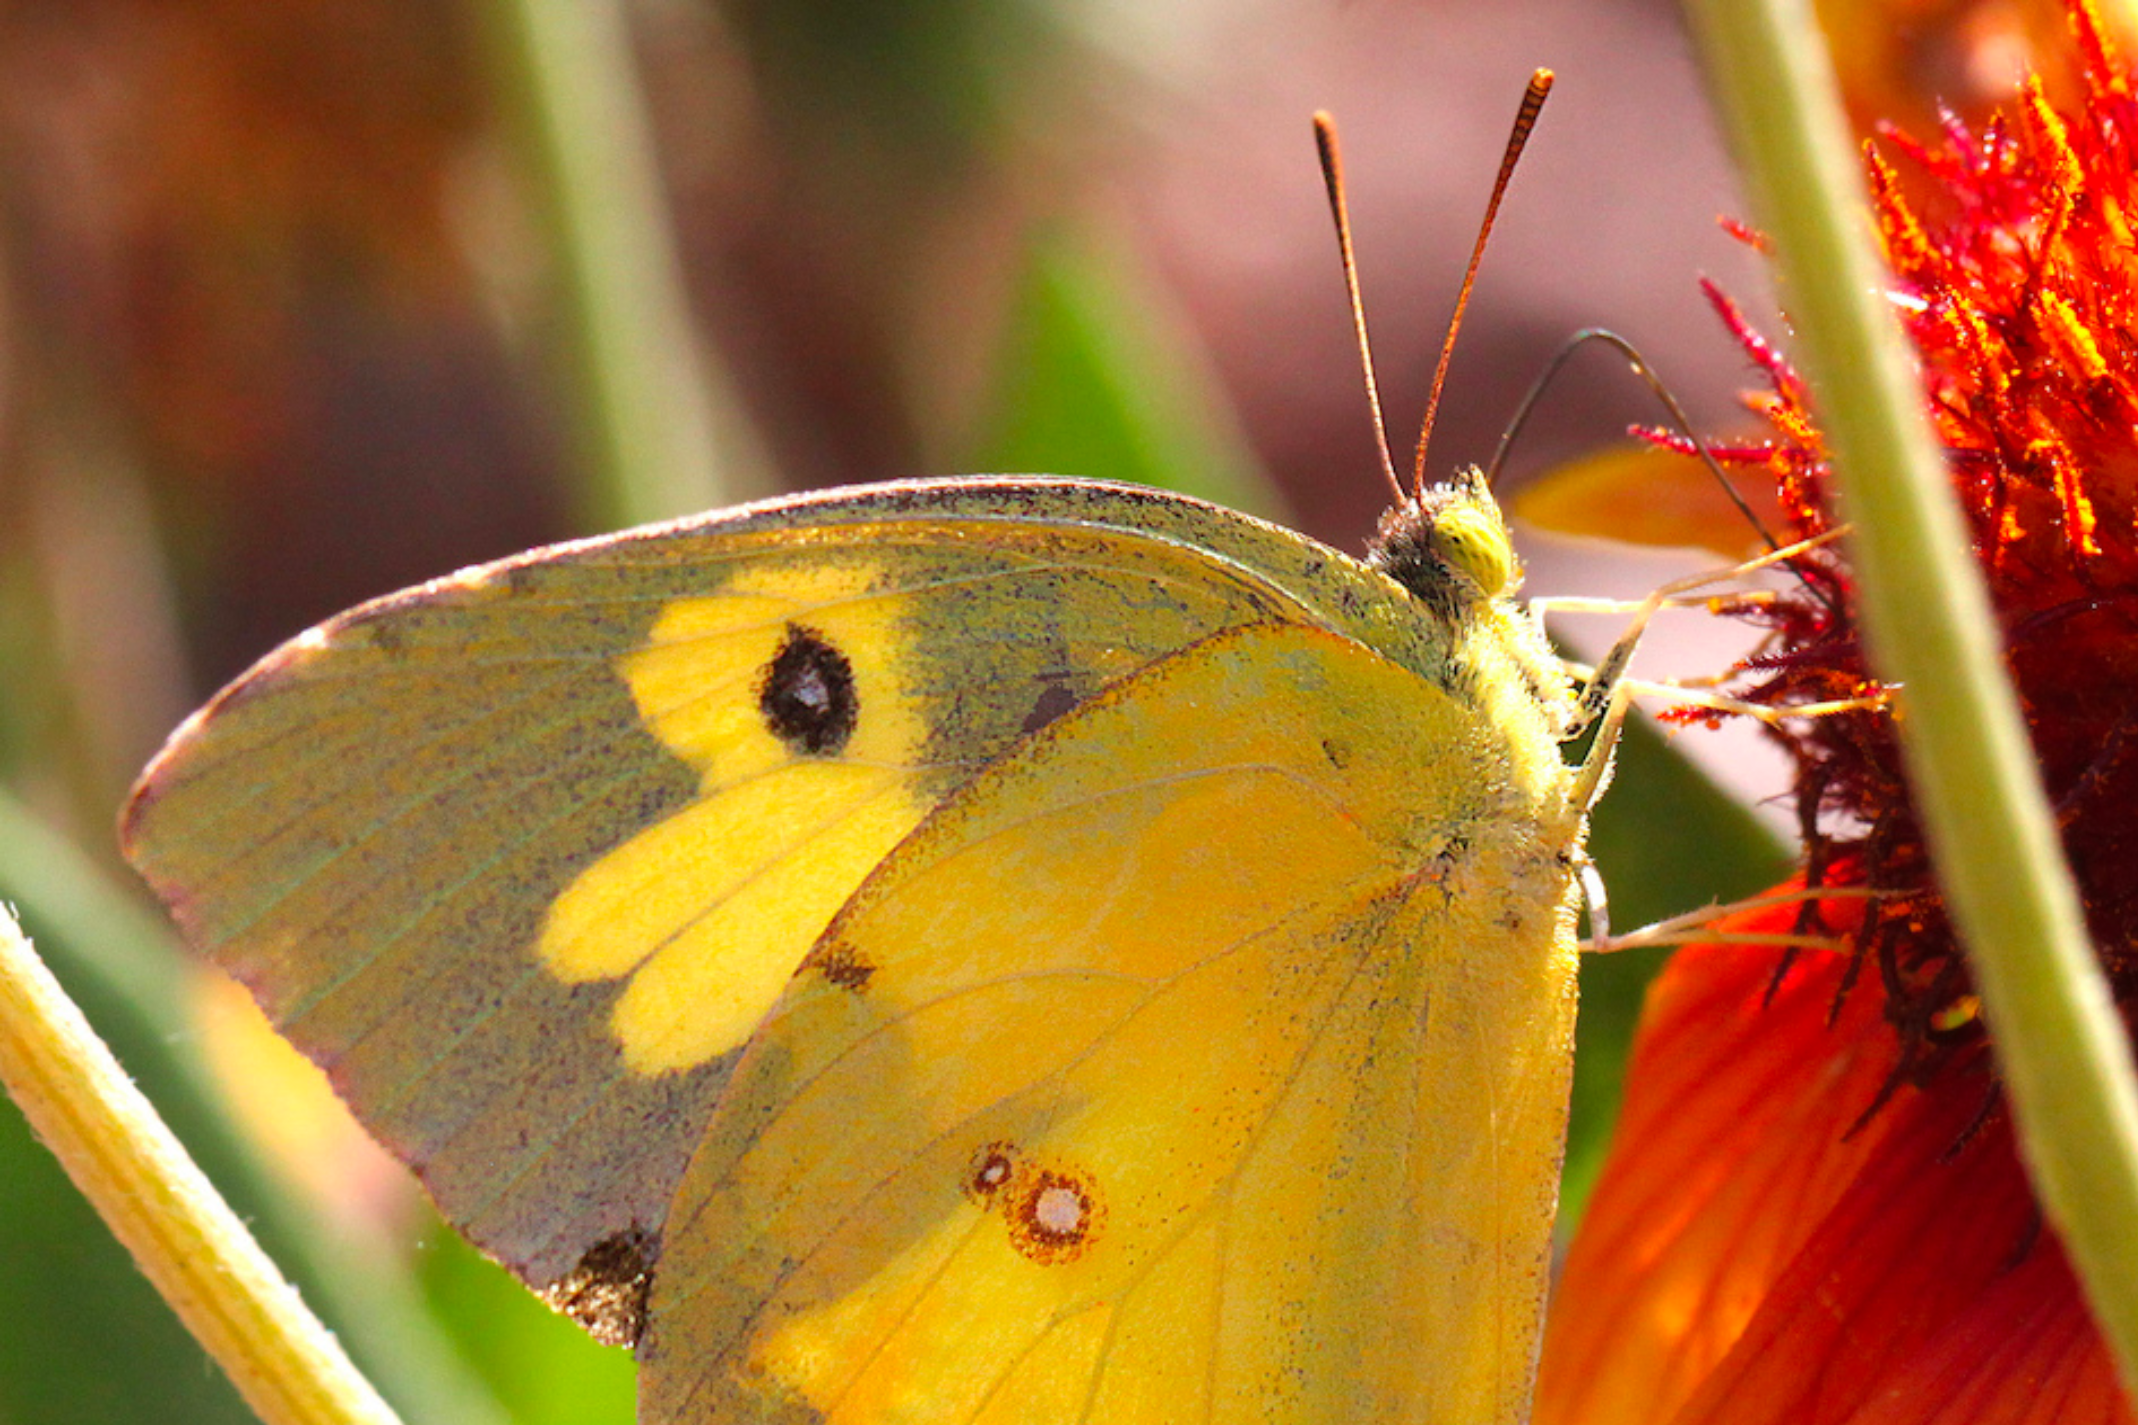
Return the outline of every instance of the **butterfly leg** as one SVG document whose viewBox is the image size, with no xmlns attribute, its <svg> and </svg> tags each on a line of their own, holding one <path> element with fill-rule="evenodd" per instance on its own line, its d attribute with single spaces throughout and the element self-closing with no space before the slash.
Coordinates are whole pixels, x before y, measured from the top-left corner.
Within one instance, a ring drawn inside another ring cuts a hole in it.
<svg viewBox="0 0 2138 1425">
<path fill-rule="evenodd" d="M 1625 676 L 1650 620 L 1664 608 L 1682 606 L 1686 594 L 1787 562 L 1835 537 L 1836 531 L 1821 536 L 1777 549 L 1729 569 L 1705 571 L 1663 584 L 1635 607 L 1629 626 L 1600 661 L 1579 695 L 1575 723 L 1576 732 L 1594 724 L 1599 729 L 1574 782 L 1574 804 L 1586 812 L 1608 786 L 1617 742 L 1634 695 L 1657 687 Z M 1717 710 L 1737 711 L 1735 704 Z M 1569 607 L 1569 601 L 1559 601 L 1557 607 Z"/>
</svg>

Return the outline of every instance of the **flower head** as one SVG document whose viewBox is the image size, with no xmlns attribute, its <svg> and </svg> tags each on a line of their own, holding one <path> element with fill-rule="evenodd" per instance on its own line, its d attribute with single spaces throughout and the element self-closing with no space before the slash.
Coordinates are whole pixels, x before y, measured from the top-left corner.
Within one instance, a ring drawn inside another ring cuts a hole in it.
<svg viewBox="0 0 2138 1425">
<path fill-rule="evenodd" d="M 1546 1348 L 1540 1419 L 1665 1421 L 2132 1420 L 2108 1357 L 2019 1166 L 1999 1089 L 1994 1052 L 1909 799 L 1888 705 L 1872 696 L 1859 709 L 1786 723 L 1804 851 L 1802 905 L 1733 917 L 1716 932 L 1780 931 L 1805 938 L 1804 949 L 1697 946 L 1677 957 L 1651 999 L 1617 1148 L 1572 1252 Z M 2138 235 L 2138 111 L 2130 71 L 2087 0 L 2073 0 L 2081 101 L 2064 112 L 2031 80 L 2012 105 L 1975 127 L 1949 117 L 1931 140 L 1887 132 L 1866 153 L 1876 216 L 1932 414 L 1996 610 L 2009 665 L 2105 968 L 2128 1022 L 2138 1004 Z M 1737 671 L 1736 695 L 1780 709 L 1872 695 L 1845 557 L 1831 545 L 1800 560 L 1797 585 L 1739 610 L 1768 629 L 1763 649 Z M 1756 403 L 1775 436 L 1726 455 L 1771 469 L 1791 536 L 1821 535 L 1836 524 L 1825 448 L 1801 381 L 1719 294 L 1710 294 L 1770 382 Z"/>
</svg>

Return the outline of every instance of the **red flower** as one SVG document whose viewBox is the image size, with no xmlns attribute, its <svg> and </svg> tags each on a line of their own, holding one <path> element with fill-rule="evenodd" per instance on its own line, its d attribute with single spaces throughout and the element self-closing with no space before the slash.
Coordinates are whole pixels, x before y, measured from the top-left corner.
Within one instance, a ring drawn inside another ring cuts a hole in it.
<svg viewBox="0 0 2138 1425">
<path fill-rule="evenodd" d="M 1791 721 L 1786 732 L 1806 853 L 1799 884 L 1823 893 L 1798 906 L 1731 917 L 1713 930 L 1791 932 L 1847 946 L 1842 951 L 1705 945 L 1680 953 L 1651 994 L 1612 1161 L 1588 1209 L 1553 1307 L 1536 1412 L 1541 1422 L 1905 1422 L 2138 1421 L 2018 1161 L 1987 1033 L 1908 799 L 1888 713 L 1869 710 Z M 2008 660 L 2101 956 L 2128 1022 L 2138 1001 L 2138 115 L 2131 75 L 2087 0 L 2072 0 L 2083 102 L 2060 114 L 2037 83 L 1977 129 L 1950 119 L 1934 143 L 1885 134 L 1899 161 L 1868 155 L 1877 217 L 1934 416 L 2001 622 Z M 1740 611 L 1771 631 L 1763 650 L 1738 670 L 1736 695 L 1782 709 L 1876 690 L 1855 627 L 1851 574 L 1838 551 L 1803 560 L 1798 587 Z M 1779 438 L 1731 457 L 1771 468 L 1794 536 L 1820 534 L 1832 524 L 1825 452 L 1799 381 L 1722 303 L 1773 388 L 1759 403 Z"/>
<path fill-rule="evenodd" d="M 1586 1214 L 1554 1303 L 1539 1391 L 1538 1421 L 1824 1425 L 2131 1421 L 2109 1359 L 2055 1238 L 2046 1231 L 1983 1075 L 1950 1072 L 1882 1099 L 1896 1059 L 1884 994 L 1868 981 L 1847 992 L 1852 955 L 1705 944 L 1680 953 L 1651 993 L 1613 1161 Z M 1735 918 L 1738 931 L 1786 929 L 1793 909 Z"/>
</svg>

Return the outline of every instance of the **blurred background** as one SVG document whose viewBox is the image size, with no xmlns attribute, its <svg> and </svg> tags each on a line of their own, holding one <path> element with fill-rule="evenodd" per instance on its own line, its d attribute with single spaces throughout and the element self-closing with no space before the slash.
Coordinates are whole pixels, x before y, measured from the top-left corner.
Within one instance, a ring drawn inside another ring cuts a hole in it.
<svg viewBox="0 0 2138 1425">
<path fill-rule="evenodd" d="M 1633 339 L 1709 431 L 1741 433 L 1748 366 L 1696 287 L 1710 275 L 1779 335 L 1758 256 L 1716 222 L 1741 212 L 1674 9 L 1655 0 L 1147 5 L 1118 0 L 587 0 L 576 6 L 400 0 L 0 0 L 0 885 L 99 1025 L 411 1420 L 628 1420 L 628 1360 L 582 1341 L 427 1219 L 418 1196 L 247 1023 L 242 1001 L 179 958 L 114 853 L 111 822 L 134 774 L 185 712 L 278 642 L 357 600 L 526 546 L 789 489 L 917 475 L 1034 470 L 1155 481 L 1240 504 L 1355 552 L 1384 502 L 1308 117 L 1325 106 L 1341 119 L 1363 283 L 1401 464 L 1521 86 L 1537 64 L 1560 77 L 1494 236 L 1434 440 L 1434 470 L 1489 457 L 1522 393 L 1574 329 L 1600 323 Z M 0 1106 L 0 1422 L 248 1419 L 3 1102 Z M 1744 771 L 1735 804 L 1643 743 L 1600 819 L 1596 849 L 1623 925 L 1764 885 L 1778 854 L 1739 805 L 1778 784 L 1743 737 L 1708 759 Z M 1903 0 L 1838 8 L 1844 66 L 1858 109 L 1918 125 L 2000 93 L 2054 6 Z M 1522 432 L 1506 477 L 1515 484 L 1661 415 L 1612 357 L 1580 356 Z M 1570 1159 L 1572 1196 L 1608 1124 L 1613 1061 L 1642 966 L 1587 994 L 1620 1028 L 1583 1026 L 1583 1109 Z M 1635 593 L 1715 555 L 1603 568 L 1588 548 L 1532 542 L 1533 590 Z M 1699 643 L 1676 671 L 1719 672 L 1723 656 Z"/>
</svg>

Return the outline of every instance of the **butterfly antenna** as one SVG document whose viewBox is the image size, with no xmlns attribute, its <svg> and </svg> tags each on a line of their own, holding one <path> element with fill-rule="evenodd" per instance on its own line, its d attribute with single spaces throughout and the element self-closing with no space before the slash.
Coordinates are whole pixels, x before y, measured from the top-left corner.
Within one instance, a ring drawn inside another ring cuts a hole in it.
<svg viewBox="0 0 2138 1425">
<path fill-rule="evenodd" d="M 1339 244 L 1341 259 L 1382 471 L 1399 504 L 1405 499 L 1403 488 L 1396 476 L 1370 348 L 1346 200 L 1335 121 L 1327 111 L 1316 111 L 1313 121 L 1318 151 Z"/>
<path fill-rule="evenodd" d="M 1585 328 L 1574 332 L 1554 355 L 1525 394 L 1503 434 L 1487 468 L 1488 484 L 1497 477 L 1513 443 L 1545 389 L 1568 361 L 1582 346 L 1594 342 L 1610 347 L 1626 359 L 1631 369 L 1650 389 L 1714 480 L 1771 553 L 1781 546 L 1757 514 L 1729 480 L 1705 440 L 1698 433 L 1680 402 L 1628 339 L 1605 328 Z"/>
<path fill-rule="evenodd" d="M 1458 295 L 1437 366 L 1418 443 L 1413 476 L 1414 494 L 1423 496 L 1429 443 L 1458 332 L 1500 203 L 1554 81 L 1553 71 L 1539 67 L 1532 75 L 1518 111 Z"/>
<path fill-rule="evenodd" d="M 1759 516 L 1731 482 L 1706 440 L 1702 437 L 1674 393 L 1628 339 L 1605 328 L 1584 328 L 1573 333 L 1559 348 L 1519 402 L 1485 471 L 1488 485 L 1495 481 L 1515 441 L 1544 391 L 1579 348 L 1593 342 L 1608 346 L 1623 356 L 1668 413 L 1677 431 L 1684 437 L 1701 463 L 1770 553 L 1779 551 L 1781 546 Z M 1791 561 L 1787 566 L 1810 596 L 1832 611 L 1832 600 Z"/>
</svg>

